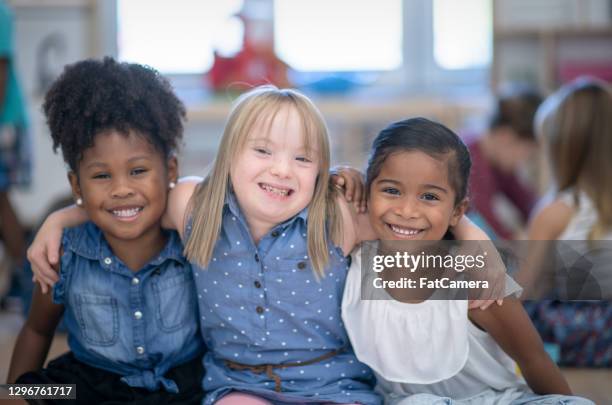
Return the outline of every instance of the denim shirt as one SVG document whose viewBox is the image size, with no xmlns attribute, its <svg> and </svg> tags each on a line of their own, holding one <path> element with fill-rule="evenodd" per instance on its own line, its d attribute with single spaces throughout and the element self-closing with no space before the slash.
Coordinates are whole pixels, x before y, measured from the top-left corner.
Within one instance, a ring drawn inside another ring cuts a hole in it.
<svg viewBox="0 0 612 405">
<path fill-rule="evenodd" d="M 324 277 L 317 280 L 307 253 L 307 231 L 308 209 L 303 210 L 292 218 L 274 227 L 256 245 L 251 237 L 247 223 L 234 194 L 230 191 L 225 202 L 220 236 L 214 248 L 212 259 L 206 269 L 193 265 L 200 309 L 201 330 L 208 347 L 204 362 L 206 372 L 202 386 L 207 394 L 204 404 L 212 404 L 230 390 L 253 392 L 275 401 L 288 402 L 295 401 L 379 404 L 381 399 L 371 390 L 372 377 L 370 369 L 358 361 L 352 350 L 340 316 L 340 306 L 348 264 L 340 248 L 329 244 L 329 260 Z M 229 360 L 250 365 L 300 363 L 328 354 L 333 351 L 341 352 L 332 358 L 309 365 L 274 369 L 282 381 L 282 393 L 274 393 L 275 382 L 266 374 L 230 369 L 224 361 Z M 191 220 L 185 230 L 188 237 L 191 231 Z"/>
<path fill-rule="evenodd" d="M 90 221 L 80 227 L 65 229 L 62 242 L 64 251 L 61 260 L 60 281 L 54 286 L 53 301 L 65 307 L 64 318 L 68 333 L 68 343 L 76 358 L 89 365 L 121 375 L 121 380 L 130 386 L 143 388 L 153 391 L 161 387 L 169 392 L 179 392 L 175 382 L 162 376 L 170 369 L 203 354 L 204 346 L 198 328 L 198 309 L 191 266 L 182 254 L 182 244 L 176 232 L 171 232 L 165 246 L 158 255 L 137 272 L 133 272 L 113 254 L 100 229 Z"/>
</svg>

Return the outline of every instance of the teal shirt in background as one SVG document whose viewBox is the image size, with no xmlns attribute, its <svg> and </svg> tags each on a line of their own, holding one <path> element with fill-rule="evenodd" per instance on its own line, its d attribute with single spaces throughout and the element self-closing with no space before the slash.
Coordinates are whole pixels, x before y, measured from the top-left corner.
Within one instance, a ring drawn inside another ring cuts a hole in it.
<svg viewBox="0 0 612 405">
<path fill-rule="evenodd" d="M 13 51 L 13 14 L 4 1 L 0 0 L 0 59 L 8 59 L 8 74 L 5 94 L 4 99 L 0 104 L 0 125 L 7 123 L 22 127 L 27 126 L 28 122 L 24 101 L 19 86 L 15 70 L 15 63 Z"/>
</svg>

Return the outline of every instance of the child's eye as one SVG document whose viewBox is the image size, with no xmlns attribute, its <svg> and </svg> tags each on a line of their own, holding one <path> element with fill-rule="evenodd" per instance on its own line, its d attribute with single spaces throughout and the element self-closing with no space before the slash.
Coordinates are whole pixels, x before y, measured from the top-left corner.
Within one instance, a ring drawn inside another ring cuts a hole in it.
<svg viewBox="0 0 612 405">
<path fill-rule="evenodd" d="M 92 176 L 93 179 L 106 179 L 110 178 L 110 175 L 107 173 L 97 173 Z"/>
<path fill-rule="evenodd" d="M 424 200 L 429 201 L 438 201 L 439 199 L 437 195 L 430 193 L 425 193 L 420 197 Z"/>
<path fill-rule="evenodd" d="M 295 160 L 305 163 L 310 163 L 313 161 L 309 158 L 304 156 L 300 156 L 295 158 L 297 159 Z"/>
<path fill-rule="evenodd" d="M 131 170 L 131 175 L 139 175 L 144 173 L 147 172 L 147 169 L 143 168 L 138 168 Z"/>
<path fill-rule="evenodd" d="M 383 193 L 394 195 L 399 195 L 400 193 L 400 192 L 397 188 L 391 187 L 387 187 L 382 190 Z"/>
<path fill-rule="evenodd" d="M 257 148 L 257 147 L 253 149 L 259 154 L 265 155 L 269 155 L 270 153 L 267 149 L 263 148 Z"/>
</svg>

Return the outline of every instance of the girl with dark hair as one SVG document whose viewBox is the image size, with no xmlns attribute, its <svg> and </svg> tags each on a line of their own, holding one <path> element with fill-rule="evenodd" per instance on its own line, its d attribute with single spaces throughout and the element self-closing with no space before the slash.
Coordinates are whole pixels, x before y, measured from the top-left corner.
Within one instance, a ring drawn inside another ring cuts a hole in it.
<svg viewBox="0 0 612 405">
<path fill-rule="evenodd" d="M 394 292 L 382 290 L 385 299 L 363 299 L 364 292 L 370 285 L 367 274 L 371 266 L 365 254 L 363 273 L 361 251 L 356 251 L 345 286 L 342 308 L 343 319 L 357 357 L 376 372 L 379 388 L 390 404 L 450 403 L 467 404 L 524 404 L 549 403 L 586 404 L 592 402 L 571 396 L 570 388 L 558 369 L 545 352 L 543 345 L 520 302 L 508 296 L 502 306 L 494 305 L 485 310 L 469 310 L 466 300 L 394 300 Z M 467 206 L 467 187 L 471 164 L 468 150 L 456 134 L 439 124 L 420 117 L 394 123 L 382 131 L 374 141 L 367 171 L 367 185 L 369 217 L 378 241 L 373 249 L 380 254 L 386 245 L 402 243 L 408 249 L 411 242 L 440 240 L 448 236 L 447 232 L 457 225 Z M 508 282 L 506 296 L 521 289 Z M 516 374 L 516 364 L 520 367 L 523 376 Z"/>
</svg>

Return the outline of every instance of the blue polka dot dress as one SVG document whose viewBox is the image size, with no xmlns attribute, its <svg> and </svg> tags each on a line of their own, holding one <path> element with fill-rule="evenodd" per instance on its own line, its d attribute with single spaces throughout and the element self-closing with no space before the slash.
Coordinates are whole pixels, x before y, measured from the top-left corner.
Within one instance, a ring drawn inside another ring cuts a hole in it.
<svg viewBox="0 0 612 405">
<path fill-rule="evenodd" d="M 380 397 L 372 391 L 373 377 L 369 368 L 356 359 L 341 320 L 340 307 L 348 264 L 339 248 L 330 247 L 330 260 L 324 278 L 317 281 L 307 254 L 306 236 L 307 224 L 307 209 L 274 228 L 255 245 L 251 237 L 234 195 L 229 192 L 223 212 L 222 230 L 209 265 L 205 270 L 193 265 L 199 303 L 201 332 L 209 349 L 204 357 L 205 375 L 202 386 L 206 392 L 204 404 L 211 404 L 231 391 L 249 392 L 279 402 L 323 402 L 381 404 Z M 276 390 L 275 380 L 264 371 L 236 370 L 229 367 L 226 360 L 248 365 L 277 364 L 308 362 L 336 350 L 340 352 L 330 358 L 308 365 L 274 369 L 274 373 L 280 377 L 280 392 Z"/>
</svg>

